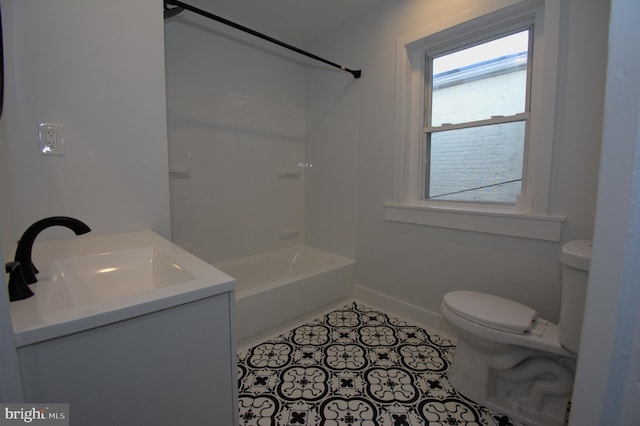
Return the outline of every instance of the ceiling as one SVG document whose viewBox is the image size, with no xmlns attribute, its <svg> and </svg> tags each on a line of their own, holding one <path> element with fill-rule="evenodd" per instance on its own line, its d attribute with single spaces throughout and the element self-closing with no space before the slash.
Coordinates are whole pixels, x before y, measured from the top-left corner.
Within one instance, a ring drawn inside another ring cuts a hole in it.
<svg viewBox="0 0 640 426">
<path fill-rule="evenodd" d="M 202 9 L 214 14 L 286 42 L 303 45 L 317 39 L 321 39 L 323 35 L 343 25 L 363 14 L 370 8 L 385 0 L 182 0 L 186 3 Z"/>
</svg>

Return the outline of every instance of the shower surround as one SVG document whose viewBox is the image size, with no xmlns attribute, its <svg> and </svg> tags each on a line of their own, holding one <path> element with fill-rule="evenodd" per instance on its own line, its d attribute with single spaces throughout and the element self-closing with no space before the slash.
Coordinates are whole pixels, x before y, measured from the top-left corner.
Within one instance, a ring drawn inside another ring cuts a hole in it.
<svg viewBox="0 0 640 426">
<path fill-rule="evenodd" d="M 173 241 L 210 263 L 214 263 L 298 245 L 304 243 L 305 137 L 305 109 L 301 106 L 287 104 L 225 93 L 212 89 L 187 85 L 182 83 L 167 82 L 172 233 Z"/>
</svg>

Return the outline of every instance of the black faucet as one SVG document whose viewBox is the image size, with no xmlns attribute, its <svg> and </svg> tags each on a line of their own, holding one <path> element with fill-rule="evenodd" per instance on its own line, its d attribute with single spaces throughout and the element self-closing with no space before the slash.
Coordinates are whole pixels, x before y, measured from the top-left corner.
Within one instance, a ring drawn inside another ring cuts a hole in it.
<svg viewBox="0 0 640 426">
<path fill-rule="evenodd" d="M 29 226 L 20 239 L 15 254 L 14 262 L 9 262 L 6 266 L 6 272 L 10 272 L 10 277 L 8 286 L 9 290 L 10 301 L 25 299 L 32 296 L 33 292 L 29 289 L 28 285 L 37 282 L 35 275 L 38 271 L 32 261 L 32 249 L 36 238 L 40 232 L 47 228 L 55 226 L 61 226 L 69 228 L 77 235 L 81 235 L 92 231 L 86 224 L 74 218 L 61 216 L 42 219 Z"/>
</svg>

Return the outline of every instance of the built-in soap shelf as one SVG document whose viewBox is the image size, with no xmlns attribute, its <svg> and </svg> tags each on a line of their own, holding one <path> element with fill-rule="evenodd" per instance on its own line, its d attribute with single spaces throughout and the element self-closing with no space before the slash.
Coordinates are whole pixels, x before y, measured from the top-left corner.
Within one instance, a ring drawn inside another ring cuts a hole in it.
<svg viewBox="0 0 640 426">
<path fill-rule="evenodd" d="M 277 177 L 281 179 L 297 179 L 301 177 L 304 169 L 311 168 L 314 166 L 310 163 L 306 162 L 298 162 L 295 169 L 282 169 L 277 172 Z"/>
<path fill-rule="evenodd" d="M 279 170 L 276 176 L 280 179 L 299 179 L 301 176 L 301 170 L 297 170 L 293 169 L 295 170 Z"/>
<path fill-rule="evenodd" d="M 298 229 L 283 229 L 279 231 L 279 235 L 280 239 L 287 240 L 291 240 L 296 238 L 300 235 Z"/>
<path fill-rule="evenodd" d="M 169 177 L 175 179 L 187 179 L 191 177 L 191 173 L 190 169 L 186 168 L 173 168 L 169 170 Z"/>
</svg>

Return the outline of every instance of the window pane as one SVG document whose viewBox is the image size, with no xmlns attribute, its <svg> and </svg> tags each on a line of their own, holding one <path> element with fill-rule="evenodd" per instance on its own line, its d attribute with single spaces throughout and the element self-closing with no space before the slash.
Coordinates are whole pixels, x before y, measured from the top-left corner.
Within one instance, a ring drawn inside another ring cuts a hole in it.
<svg viewBox="0 0 640 426">
<path fill-rule="evenodd" d="M 426 153 L 428 161 L 430 157 L 426 181 L 425 198 L 430 199 L 461 201 L 515 203 L 516 195 L 521 192 L 525 128 L 525 121 L 514 122 L 430 133 L 430 152 Z"/>
<path fill-rule="evenodd" d="M 486 119 L 499 115 L 508 116 L 525 112 L 529 29 L 521 32 L 432 59 L 431 126 L 439 126 L 445 123 L 453 124 Z"/>
</svg>

